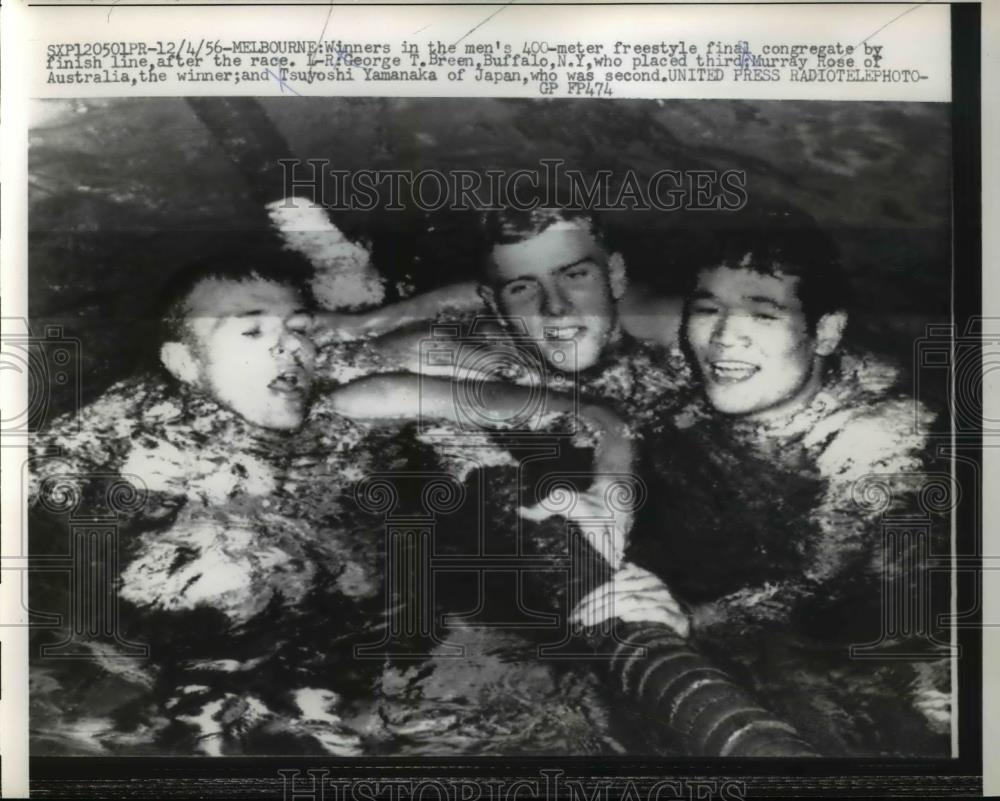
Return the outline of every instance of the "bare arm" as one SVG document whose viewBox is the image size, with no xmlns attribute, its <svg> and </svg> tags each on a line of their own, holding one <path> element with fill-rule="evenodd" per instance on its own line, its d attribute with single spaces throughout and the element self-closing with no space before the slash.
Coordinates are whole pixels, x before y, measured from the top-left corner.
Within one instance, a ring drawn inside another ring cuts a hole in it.
<svg viewBox="0 0 1000 801">
<path fill-rule="evenodd" d="M 464 282 L 439 288 L 372 311 L 360 314 L 347 314 L 335 312 L 322 312 L 315 316 L 321 329 L 325 329 L 328 335 L 340 340 L 348 340 L 382 337 L 436 318 L 443 307 L 462 312 L 486 311 L 474 282 Z M 619 305 L 619 311 L 623 327 L 632 336 L 669 347 L 675 343 L 680 322 L 682 303 L 679 297 L 658 295 L 640 282 L 629 286 Z"/>
<path fill-rule="evenodd" d="M 335 375 L 340 367 L 344 367 L 355 377 L 362 375 L 388 374 L 405 372 L 451 379 L 497 380 L 476 368 L 496 366 L 502 363 L 501 354 L 506 351 L 514 352 L 514 345 L 498 336 L 489 344 L 497 358 L 483 361 L 472 360 L 472 364 L 441 362 L 432 357 L 432 351 L 439 353 L 443 348 L 447 349 L 449 341 L 461 341 L 435 335 L 429 322 L 425 321 L 411 324 L 377 338 L 345 340 L 329 330 L 319 333 L 317 340 L 331 375 Z"/>
<path fill-rule="evenodd" d="M 335 312 L 321 312 L 316 315 L 317 323 L 339 339 L 346 340 L 363 338 L 380 337 L 420 323 L 435 319 L 443 307 L 461 311 L 474 311 L 483 307 L 474 282 L 464 282 L 435 289 L 378 309 L 360 314 L 347 314 Z"/>
<path fill-rule="evenodd" d="M 634 469 L 634 444 L 629 426 L 613 412 L 599 404 L 582 403 L 578 406 L 571 397 L 548 392 L 544 408 L 524 419 L 523 411 L 533 403 L 529 388 L 499 382 L 479 381 L 474 394 L 455 391 L 462 385 L 449 380 L 396 374 L 366 377 L 336 389 L 331 397 L 334 410 L 347 417 L 362 420 L 409 420 L 422 419 L 445 420 L 464 425 L 472 422 L 486 426 L 490 420 L 499 421 L 494 428 L 537 428 L 544 425 L 547 416 L 555 414 L 575 414 L 579 420 L 598 432 L 593 464 L 594 482 L 584 494 L 561 487 L 532 507 L 519 510 L 521 517 L 538 521 L 560 514 L 570 520 L 585 521 L 584 532 L 592 547 L 616 568 L 621 564 L 627 534 L 633 522 L 633 503 L 638 494 Z M 490 414 L 484 415 L 462 407 L 462 401 L 474 396 Z"/>
<path fill-rule="evenodd" d="M 502 382 L 478 381 L 475 393 L 458 392 L 460 384 L 447 379 L 422 377 L 409 374 L 384 374 L 360 379 L 333 390 L 331 397 L 334 410 L 347 417 L 360 420 L 443 420 L 458 424 L 468 424 L 472 420 L 486 428 L 489 420 L 498 420 L 496 430 L 511 427 L 535 429 L 544 426 L 547 416 L 577 413 L 580 419 L 602 434 L 595 453 L 595 467 L 605 472 L 632 472 L 633 447 L 627 426 L 614 412 L 597 404 L 575 402 L 572 397 L 547 392 L 544 407 L 524 418 L 524 410 L 533 401 L 531 389 Z M 475 409 L 463 408 L 462 399 L 476 397 L 490 412 L 488 416 L 476 413 Z"/>
</svg>

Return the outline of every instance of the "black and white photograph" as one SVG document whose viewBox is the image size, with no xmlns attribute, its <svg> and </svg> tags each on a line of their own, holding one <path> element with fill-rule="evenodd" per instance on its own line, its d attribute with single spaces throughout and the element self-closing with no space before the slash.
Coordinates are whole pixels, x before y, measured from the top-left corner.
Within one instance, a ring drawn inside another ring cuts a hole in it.
<svg viewBox="0 0 1000 801">
<path fill-rule="evenodd" d="M 950 602 L 950 575 L 920 563 L 950 547 L 951 469 L 931 451 L 935 433 L 950 430 L 939 383 L 912 397 L 912 344 L 949 315 L 949 121 L 944 104 L 692 101 L 212 99 L 40 101 L 31 138 L 31 314 L 79 347 L 78 371 L 53 398 L 33 445 L 32 554 L 91 559 L 108 595 L 77 586 L 71 628 L 40 628 L 32 675 L 32 747 L 40 754 L 126 754 L 951 756 L 951 632 L 935 624 Z M 58 572 L 32 582 L 32 606 L 42 616 L 68 588 Z M 74 523 L 98 512 L 113 522 L 100 532 Z M 478 203 L 463 209 L 456 174 Z M 892 515 L 923 519 L 893 530 Z"/>
<path fill-rule="evenodd" d="M 28 753 L 50 782 L 59 762 L 162 758 L 190 764 L 345 765 L 458 765 L 482 758 L 531 762 L 536 797 L 583 797 L 584 785 L 551 789 L 565 765 L 618 765 L 649 784 L 670 765 L 703 764 L 676 775 L 739 775 L 740 766 L 837 776 L 837 760 L 909 777 L 955 773 L 979 750 L 981 676 L 972 635 L 982 609 L 972 583 L 983 489 L 974 450 L 981 431 L 982 387 L 961 361 L 979 361 L 983 345 L 961 271 L 960 136 L 955 103 L 879 100 L 304 96 L 280 76 L 281 96 L 50 97 L 27 102 L 27 324 L 23 338 L 4 337 L 4 369 L 21 353 L 31 404 L 16 424 L 25 436 L 22 613 L 28 623 Z M 299 774 L 269 787 L 292 799 L 311 779 Z M 342 44 L 336 69 L 366 56 Z M 747 787 L 722 785 L 720 797 L 745 798 Z M 749 60 L 746 43 L 715 44 Z"/>
</svg>

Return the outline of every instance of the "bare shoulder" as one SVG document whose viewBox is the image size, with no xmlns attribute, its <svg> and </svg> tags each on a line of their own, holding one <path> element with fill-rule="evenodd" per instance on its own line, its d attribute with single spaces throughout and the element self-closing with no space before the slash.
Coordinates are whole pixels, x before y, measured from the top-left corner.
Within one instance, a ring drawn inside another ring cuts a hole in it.
<svg viewBox="0 0 1000 801">
<path fill-rule="evenodd" d="M 831 478 L 855 480 L 872 473 L 903 474 L 919 469 L 924 459 L 927 446 L 929 429 L 936 415 L 922 403 L 906 397 L 888 397 L 862 404 L 858 407 L 839 410 L 817 427 L 817 434 L 824 435 L 820 444 L 817 463 L 822 475 Z"/>
</svg>

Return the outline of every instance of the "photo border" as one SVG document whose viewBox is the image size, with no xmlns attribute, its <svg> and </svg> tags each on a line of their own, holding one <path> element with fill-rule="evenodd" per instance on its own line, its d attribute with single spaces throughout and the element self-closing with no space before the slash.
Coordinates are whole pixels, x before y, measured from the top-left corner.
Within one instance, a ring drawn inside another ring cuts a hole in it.
<svg viewBox="0 0 1000 801">
<path fill-rule="evenodd" d="M 724 793 L 724 784 L 738 783 L 746 795 L 797 795 L 834 794 L 838 796 L 909 795 L 937 797 L 982 794 L 982 600 L 971 572 L 958 573 L 958 610 L 978 608 L 976 624 L 957 631 L 963 654 L 959 662 L 959 757 L 941 760 L 831 759 L 655 759 L 636 757 L 567 758 L 374 758 L 354 759 L 311 757 L 30 757 L 30 794 L 39 797 L 163 797 L 254 798 L 258 797 L 335 798 L 332 788 L 340 781 L 415 781 L 435 779 L 480 786 L 483 798 L 491 798 L 489 783 L 509 797 L 519 780 L 543 781 L 542 770 L 560 770 L 564 780 L 580 779 L 589 799 L 596 787 L 620 794 L 629 780 L 642 797 L 659 781 L 683 782 L 692 798 Z M 983 315 L 982 279 L 980 51 L 981 7 L 973 2 L 951 5 L 952 89 L 952 159 L 954 323 L 958 332 L 968 331 Z M 983 554 L 983 500 L 979 491 L 965 493 L 957 511 L 958 554 Z M 969 457 L 982 466 L 982 432 L 961 437 Z M 324 772 L 328 787 L 309 788 L 309 770 Z M 288 775 L 278 771 L 296 771 L 304 786 L 288 786 Z M 963 381 L 983 386 L 981 367 L 979 375 L 963 376 Z M 95 3 L 89 7 L 111 7 L 115 3 Z"/>
</svg>

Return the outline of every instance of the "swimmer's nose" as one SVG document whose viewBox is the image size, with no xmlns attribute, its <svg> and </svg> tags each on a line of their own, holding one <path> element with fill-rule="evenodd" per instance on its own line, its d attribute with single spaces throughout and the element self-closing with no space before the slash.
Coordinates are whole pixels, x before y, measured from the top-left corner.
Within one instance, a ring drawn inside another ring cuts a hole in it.
<svg viewBox="0 0 1000 801">
<path fill-rule="evenodd" d="M 544 289 L 544 295 L 545 299 L 544 308 L 544 313 L 550 316 L 560 316 L 565 314 L 569 309 L 570 305 L 567 299 L 563 295 L 558 286 L 551 286 Z"/>
<path fill-rule="evenodd" d="M 724 312 L 719 315 L 712 332 L 712 343 L 723 346 L 733 345 L 739 343 L 741 339 L 746 339 L 741 332 L 741 326 L 732 313 Z"/>
<path fill-rule="evenodd" d="M 301 337 L 294 332 L 284 331 L 270 351 L 276 355 L 283 354 L 297 354 L 303 347 L 303 342 Z"/>
</svg>

